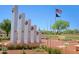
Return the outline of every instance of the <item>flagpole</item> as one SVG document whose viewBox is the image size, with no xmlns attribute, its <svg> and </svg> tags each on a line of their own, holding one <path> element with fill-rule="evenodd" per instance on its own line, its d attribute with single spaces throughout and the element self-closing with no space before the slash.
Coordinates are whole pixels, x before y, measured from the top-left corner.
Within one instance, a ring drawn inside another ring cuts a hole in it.
<svg viewBox="0 0 79 59">
<path fill-rule="evenodd" d="M 55 23 L 56 21 L 56 7 L 55 9 Z"/>
<path fill-rule="evenodd" d="M 48 42 L 47 43 L 51 49 L 51 39 L 50 39 L 46 41 Z M 52 22 L 50 18 L 50 30 L 51 32 L 52 30 L 51 25 L 52 25 L 51 21 Z"/>
<path fill-rule="evenodd" d="M 55 23 L 56 21 L 56 7 L 55 9 Z M 54 31 L 56 32 L 56 30 Z M 55 33 L 55 34 L 56 34 L 57 33 Z"/>
</svg>

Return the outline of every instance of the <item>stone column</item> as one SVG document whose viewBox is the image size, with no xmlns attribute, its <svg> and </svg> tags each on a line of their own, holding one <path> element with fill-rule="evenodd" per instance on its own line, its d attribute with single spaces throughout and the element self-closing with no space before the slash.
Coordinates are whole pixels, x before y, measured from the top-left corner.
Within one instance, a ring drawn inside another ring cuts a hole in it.
<svg viewBox="0 0 79 59">
<path fill-rule="evenodd" d="M 36 42 L 40 44 L 41 42 L 41 33 L 40 32 L 36 32 Z"/>
<path fill-rule="evenodd" d="M 25 21 L 25 25 L 24 34 L 25 32 L 24 37 L 24 43 L 26 44 L 30 44 L 30 37 L 31 25 L 31 20 L 27 20 Z"/>
<path fill-rule="evenodd" d="M 17 28 L 18 16 L 18 6 L 16 5 L 14 7 L 13 5 L 12 14 L 11 27 L 11 40 L 10 40 L 12 44 L 16 44 L 17 42 L 18 37 L 16 36 L 18 35 L 17 32 Z"/>
<path fill-rule="evenodd" d="M 31 43 L 36 43 L 36 25 L 32 26 L 31 27 Z"/>
<path fill-rule="evenodd" d="M 24 25 L 25 19 L 25 15 L 26 14 L 22 13 L 19 15 L 18 28 L 18 43 L 23 44 L 24 44 L 24 27 L 25 23 Z"/>
</svg>

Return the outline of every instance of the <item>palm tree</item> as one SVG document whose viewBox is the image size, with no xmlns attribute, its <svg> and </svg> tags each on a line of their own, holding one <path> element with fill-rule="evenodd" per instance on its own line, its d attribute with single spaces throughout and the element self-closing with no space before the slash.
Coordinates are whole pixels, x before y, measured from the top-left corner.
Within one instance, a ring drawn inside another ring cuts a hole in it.
<svg viewBox="0 0 79 59">
<path fill-rule="evenodd" d="M 11 29 L 11 21 L 8 19 L 3 19 L 5 20 L 1 23 L 0 24 L 0 28 L 6 32 L 7 36 L 8 36 Z"/>
</svg>

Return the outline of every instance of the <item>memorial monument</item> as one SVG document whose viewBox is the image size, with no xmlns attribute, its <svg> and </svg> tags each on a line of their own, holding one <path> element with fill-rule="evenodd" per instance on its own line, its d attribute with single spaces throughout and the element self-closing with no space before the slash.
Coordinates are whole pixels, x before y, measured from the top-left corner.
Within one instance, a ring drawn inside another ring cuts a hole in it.
<svg viewBox="0 0 79 59">
<path fill-rule="evenodd" d="M 23 13 L 19 14 L 18 10 L 18 6 L 16 5 L 14 5 L 12 11 L 12 15 L 11 28 L 11 40 L 10 40 L 12 44 L 19 44 L 17 43 L 24 44 L 28 44 L 35 43 L 33 44 L 37 43 L 35 44 L 40 43 L 41 37 L 40 36 L 41 34 L 38 30 L 37 32 L 37 27 L 38 26 L 34 25 L 32 27 L 31 20 L 25 19 L 25 14 Z"/>
</svg>

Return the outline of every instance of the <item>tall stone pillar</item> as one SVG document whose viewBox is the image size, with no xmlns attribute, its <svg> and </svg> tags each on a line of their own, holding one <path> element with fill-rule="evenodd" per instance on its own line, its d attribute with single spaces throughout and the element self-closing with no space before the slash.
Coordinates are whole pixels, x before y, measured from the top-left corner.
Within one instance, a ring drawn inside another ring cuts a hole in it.
<svg viewBox="0 0 79 59">
<path fill-rule="evenodd" d="M 17 32 L 17 28 L 18 16 L 18 6 L 16 5 L 14 5 L 12 10 L 12 14 L 11 27 L 11 40 L 10 40 L 12 44 L 16 44 L 17 42 L 18 37 L 16 36 L 18 35 Z"/>
<path fill-rule="evenodd" d="M 35 25 L 31 27 L 31 43 L 36 43 L 36 25 Z"/>
<path fill-rule="evenodd" d="M 19 15 L 18 26 L 18 43 L 23 44 L 24 44 L 24 29 L 25 23 L 24 25 L 25 21 L 25 15 L 26 14 L 22 13 Z"/>
<path fill-rule="evenodd" d="M 26 44 L 30 44 L 30 37 L 31 25 L 31 20 L 26 20 L 25 23 L 24 36 L 24 43 Z"/>
<path fill-rule="evenodd" d="M 40 44 L 41 42 L 41 33 L 40 32 L 36 32 L 36 42 Z"/>
</svg>

